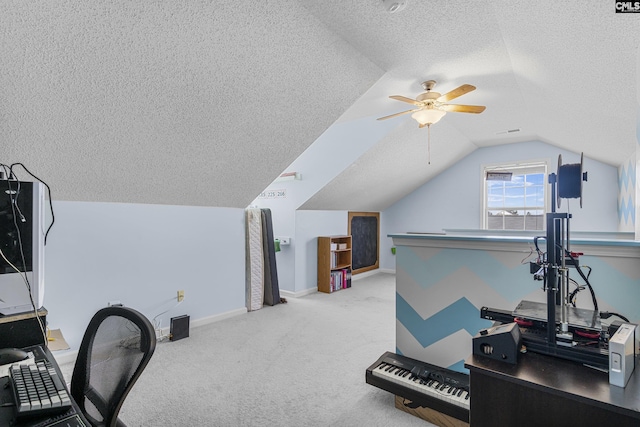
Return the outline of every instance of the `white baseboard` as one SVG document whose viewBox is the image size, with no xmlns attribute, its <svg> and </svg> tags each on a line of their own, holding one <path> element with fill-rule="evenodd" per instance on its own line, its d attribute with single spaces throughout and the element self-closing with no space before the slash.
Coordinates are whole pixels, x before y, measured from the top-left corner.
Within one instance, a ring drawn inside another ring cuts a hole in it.
<svg viewBox="0 0 640 427">
<path fill-rule="evenodd" d="M 395 274 L 395 269 L 382 269 L 378 268 L 380 269 L 371 270 L 360 274 L 352 275 L 352 280 L 355 281 L 378 274 L 382 273 L 391 274 Z M 282 296 L 293 298 L 298 298 L 303 297 L 310 294 L 318 292 L 316 287 L 305 289 L 301 291 L 295 292 L 284 290 L 279 291 Z"/>
<path fill-rule="evenodd" d="M 198 327 L 213 323 L 243 314 L 247 313 L 246 307 L 237 309 L 191 321 L 190 327 Z M 62 350 L 53 352 L 54 357 L 59 365 L 63 365 L 69 363 L 74 363 L 77 357 L 78 349 L 74 350 Z M 279 291 L 282 297 L 298 298 L 318 292 L 316 287 L 295 292 L 284 290 Z M 352 280 L 357 280 L 372 276 L 380 273 L 395 274 L 395 270 L 391 269 L 376 269 L 352 276 Z M 168 336 L 170 329 L 168 326 L 157 331 L 157 336 L 162 337 Z"/>
<path fill-rule="evenodd" d="M 284 290 L 280 290 L 281 297 L 282 296 L 293 298 L 299 298 L 314 293 L 318 293 L 317 288 L 310 288 L 297 292 L 293 292 Z"/>
<path fill-rule="evenodd" d="M 218 314 L 190 321 L 190 328 L 195 328 L 213 323 L 247 313 L 248 311 L 246 307 L 241 308 Z M 157 337 L 168 337 L 170 333 L 170 327 L 165 327 L 157 330 Z"/>
<path fill-rule="evenodd" d="M 379 269 L 371 270 L 361 273 L 352 275 L 352 280 L 357 280 L 372 276 L 380 273 L 395 274 L 395 270 L 391 269 L 385 269 L 377 268 Z"/>
<path fill-rule="evenodd" d="M 202 326 L 247 313 L 246 307 L 237 309 L 198 319 L 190 322 L 190 328 Z M 79 350 L 75 350 L 57 351 L 52 353 L 58 365 L 62 365 L 75 362 Z M 169 335 L 170 327 L 167 327 L 156 330 L 156 337 L 165 337 Z"/>
<path fill-rule="evenodd" d="M 222 313 L 195 320 L 191 322 L 191 326 L 196 327 L 205 325 L 223 320 L 243 314 L 247 313 L 246 307 L 241 308 Z"/>
</svg>

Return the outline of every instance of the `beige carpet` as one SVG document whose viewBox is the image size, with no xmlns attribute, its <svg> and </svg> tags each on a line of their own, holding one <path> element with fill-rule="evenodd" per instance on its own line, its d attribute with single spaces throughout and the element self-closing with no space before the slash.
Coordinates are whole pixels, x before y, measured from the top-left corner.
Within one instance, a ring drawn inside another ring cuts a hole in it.
<svg viewBox="0 0 640 427">
<path fill-rule="evenodd" d="M 395 408 L 393 395 L 365 383 L 365 370 L 385 351 L 395 351 L 395 276 L 382 273 L 354 281 L 352 287 L 332 294 L 315 293 L 302 298 L 288 298 L 288 303 L 262 309 L 191 330 L 190 337 L 179 341 L 159 343 L 152 360 L 127 399 L 121 413 L 122 420 L 129 426 L 364 426 L 368 427 L 413 426 L 428 427 L 432 425 Z"/>
</svg>

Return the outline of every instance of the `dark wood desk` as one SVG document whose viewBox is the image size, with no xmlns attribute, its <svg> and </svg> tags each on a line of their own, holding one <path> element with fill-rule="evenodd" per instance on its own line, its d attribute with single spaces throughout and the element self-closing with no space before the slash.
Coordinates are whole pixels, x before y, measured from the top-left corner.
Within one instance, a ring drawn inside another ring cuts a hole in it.
<svg viewBox="0 0 640 427">
<path fill-rule="evenodd" d="M 470 427 L 497 426 L 546 426 L 578 426 L 582 427 L 597 426 L 636 427 L 640 425 L 640 368 L 636 369 L 625 388 L 609 385 L 608 374 L 564 359 L 529 352 L 520 356 L 516 365 L 473 355 L 465 360 L 465 365 L 470 371 Z"/>
<path fill-rule="evenodd" d="M 640 368 L 636 369 L 625 388 L 609 385 L 609 374 L 564 359 L 533 353 L 521 354 L 516 365 L 472 355 L 464 362 L 470 373 L 469 377 L 471 392 L 470 427 L 497 426 L 582 426 L 596 426 L 637 427 L 640 423 Z"/>
<path fill-rule="evenodd" d="M 41 418 L 34 418 L 22 420 L 18 423 L 14 422 L 15 409 L 13 405 L 9 405 L 13 402 L 12 390 L 8 387 L 9 377 L 0 377 L 0 409 L 0 426 L 23 427 L 91 427 L 91 425 L 84 416 L 77 404 L 70 395 L 72 402 L 72 408 L 64 414 L 53 416 L 45 416 Z M 33 351 L 36 361 L 46 357 L 56 371 L 59 377 L 64 383 L 64 378 L 55 359 L 51 353 L 46 347 L 38 346 L 24 347 L 25 351 Z"/>
</svg>

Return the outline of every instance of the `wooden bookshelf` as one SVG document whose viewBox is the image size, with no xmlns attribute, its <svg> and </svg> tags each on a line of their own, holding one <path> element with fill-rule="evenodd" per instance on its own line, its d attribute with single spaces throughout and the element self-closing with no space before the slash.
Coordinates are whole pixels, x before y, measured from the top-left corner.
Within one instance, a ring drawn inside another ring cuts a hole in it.
<svg viewBox="0 0 640 427">
<path fill-rule="evenodd" d="M 318 236 L 317 266 L 317 283 L 318 291 L 328 293 L 351 287 L 352 246 L 352 238 L 348 235 L 339 235 L 335 236 Z"/>
</svg>

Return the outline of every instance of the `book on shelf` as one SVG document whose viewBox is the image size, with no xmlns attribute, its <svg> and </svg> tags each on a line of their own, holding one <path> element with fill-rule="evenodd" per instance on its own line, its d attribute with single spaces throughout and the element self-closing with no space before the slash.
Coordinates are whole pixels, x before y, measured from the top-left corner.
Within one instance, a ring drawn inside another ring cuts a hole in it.
<svg viewBox="0 0 640 427">
<path fill-rule="evenodd" d="M 351 288 L 351 271 L 347 267 L 343 269 L 335 270 L 330 273 L 330 293 L 341 289 Z"/>
</svg>

